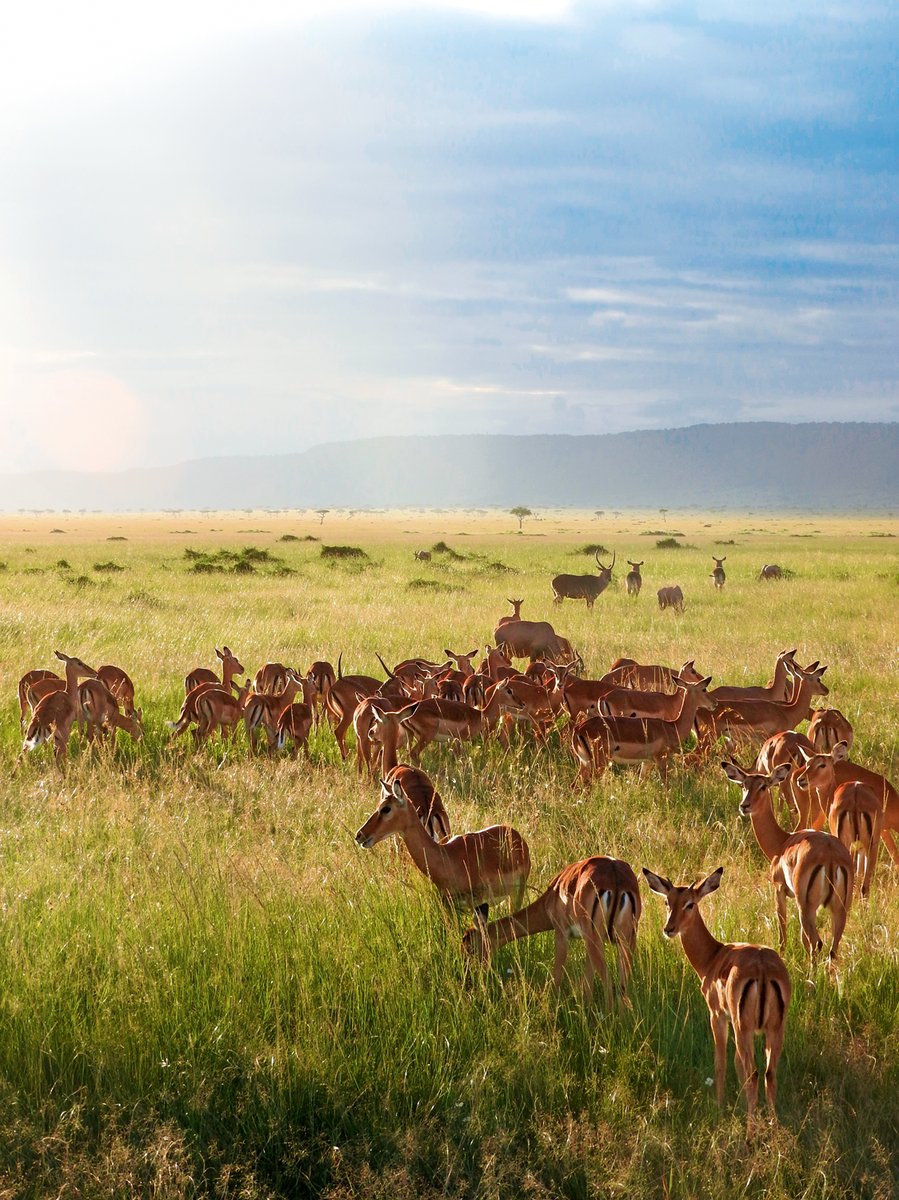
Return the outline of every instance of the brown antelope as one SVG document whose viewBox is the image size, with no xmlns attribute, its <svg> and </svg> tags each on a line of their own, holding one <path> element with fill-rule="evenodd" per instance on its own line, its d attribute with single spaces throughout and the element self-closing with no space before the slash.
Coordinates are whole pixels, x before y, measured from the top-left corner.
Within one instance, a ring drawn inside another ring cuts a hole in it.
<svg viewBox="0 0 899 1200">
<path fill-rule="evenodd" d="M 806 804 L 795 794 L 792 780 L 796 770 L 804 767 L 806 760 L 803 751 L 814 753 L 814 747 L 805 735 L 793 730 L 788 730 L 766 739 L 759 750 L 754 767 L 754 772 L 770 776 L 776 768 L 784 764 L 789 764 L 792 772 L 779 783 L 781 797 L 793 817 L 798 817 L 797 828 L 809 827 L 810 822 Z"/>
<path fill-rule="evenodd" d="M 222 650 L 215 648 L 215 654 L 222 664 L 222 676 L 221 681 L 213 670 L 201 667 L 195 669 L 188 674 L 185 679 L 185 694 L 187 695 L 197 686 L 202 683 L 220 684 L 226 691 L 230 689 L 233 679 L 237 676 L 245 673 L 244 667 L 228 647 L 224 646 Z"/>
<path fill-rule="evenodd" d="M 294 669 L 286 668 L 286 681 L 284 687 L 280 692 L 272 694 L 251 694 L 246 699 L 243 710 L 243 717 L 252 753 L 257 754 L 257 736 L 260 730 L 265 731 L 268 752 L 271 756 L 275 751 L 278 739 L 278 723 L 282 712 L 292 704 L 294 698 L 307 682 Z"/>
<path fill-rule="evenodd" d="M 338 677 L 331 685 L 328 691 L 324 706 L 333 730 L 342 759 L 346 759 L 348 755 L 345 739 L 351 724 L 356 707 L 363 698 L 378 693 L 382 686 L 382 681 L 363 675 L 342 675 L 340 655 L 338 662 Z"/>
<path fill-rule="evenodd" d="M 519 620 L 508 622 L 495 628 L 493 637 L 498 649 L 502 648 L 510 659 L 517 658 L 528 658 L 532 661 L 545 658 L 557 662 L 571 660 L 572 654 L 566 652 L 566 641 L 557 634 L 549 622 L 536 622 Z"/>
<path fill-rule="evenodd" d="M 828 695 L 828 690 L 821 680 L 827 668 L 813 664 L 808 668 L 793 667 L 793 673 L 797 683 L 791 700 L 787 702 L 761 701 L 732 701 L 720 706 L 713 715 L 701 718 L 697 726 L 700 740 L 704 745 L 708 745 L 724 732 L 733 740 L 757 740 L 771 737 L 777 733 L 791 729 L 809 716 L 811 698 L 817 695 Z"/>
<path fill-rule="evenodd" d="M 35 669 L 27 672 L 21 678 L 18 683 L 17 690 L 20 709 L 20 727 L 24 727 L 26 716 L 33 707 L 30 697 L 31 688 L 40 681 L 49 680 L 58 680 L 60 685 L 64 688 L 64 682 L 56 672 L 48 669 Z"/>
<path fill-rule="evenodd" d="M 28 726 L 23 744 L 23 752 L 30 752 L 48 740 L 52 733 L 55 761 L 60 770 L 65 764 L 67 747 L 72 727 L 81 712 L 78 690 L 78 682 L 82 677 L 96 678 L 96 672 L 79 659 L 55 650 L 55 656 L 65 663 L 66 682 L 63 688 L 51 692 L 38 701 Z"/>
<path fill-rule="evenodd" d="M 507 601 L 513 608 L 513 614 L 500 617 L 496 627 L 500 627 L 511 622 L 521 620 L 520 614 L 523 603 L 523 599 L 508 599 Z"/>
<path fill-rule="evenodd" d="M 554 604 L 560 604 L 566 599 L 585 600 L 587 609 L 592 609 L 596 598 L 610 585 L 615 559 L 614 551 L 612 561 L 608 567 L 604 566 L 599 559 L 599 552 L 595 551 L 595 558 L 599 575 L 580 575 L 560 574 L 553 579 L 551 585 L 554 595 Z"/>
<path fill-rule="evenodd" d="M 426 830 L 416 809 L 408 802 L 398 779 L 390 786 L 382 782 L 382 801 L 354 837 L 362 848 L 370 848 L 385 837 L 396 835 L 403 839 L 416 867 L 434 884 L 443 899 L 453 904 L 473 907 L 480 923 L 486 923 L 490 903 L 509 897 L 513 910 L 521 907 L 530 870 L 530 854 L 524 838 L 509 825 L 495 825 L 478 831 L 454 836 L 443 842 L 437 842 Z"/>
<path fill-rule="evenodd" d="M 758 577 L 758 581 L 773 581 L 783 579 L 784 575 L 783 569 L 778 564 L 766 564 L 762 568 Z"/>
<path fill-rule="evenodd" d="M 773 679 L 769 685 L 737 686 L 719 686 L 710 693 L 720 705 L 734 701 L 741 702 L 751 700 L 786 702 L 792 693 L 792 671 L 795 666 L 796 649 L 780 652 L 776 660 Z"/>
<path fill-rule="evenodd" d="M 612 686 L 622 686 L 649 691 L 662 691 L 674 693 L 676 689 L 676 679 L 679 677 L 694 683 L 703 678 L 695 669 L 695 660 L 686 661 L 680 669 L 659 665 L 642 665 L 631 659 L 617 659 L 599 682 Z"/>
<path fill-rule="evenodd" d="M 592 776 L 601 776 L 611 762 L 628 765 L 653 761 L 663 780 L 667 777 L 669 756 L 681 751 L 692 730 L 698 712 L 714 710 L 714 702 L 707 694 L 710 677 L 695 684 L 679 679 L 678 686 L 682 693 L 681 709 L 675 721 L 667 721 L 655 718 L 606 717 L 598 716 L 579 720 L 572 731 L 571 749 L 579 765 L 581 781 L 586 785 Z"/>
<path fill-rule="evenodd" d="M 251 681 L 247 678 L 235 695 L 221 687 L 211 687 L 200 693 L 196 701 L 196 718 L 198 722 L 195 737 L 197 746 L 203 745 L 218 728 L 223 739 L 233 735 L 244 714 L 244 705 L 250 693 Z"/>
<path fill-rule="evenodd" d="M 134 684 L 128 674 L 121 668 L 111 664 L 104 664 L 97 668 L 97 677 L 107 688 L 123 711 L 126 717 L 135 712 L 134 698 L 135 694 Z"/>
<path fill-rule="evenodd" d="M 449 701 L 435 700 L 418 701 L 398 711 L 397 717 L 410 739 L 410 758 L 417 763 L 424 747 L 435 741 L 461 741 L 473 739 L 494 729 L 504 711 L 521 712 L 525 706 L 510 692 L 507 682 L 499 682 L 488 689 L 483 706 L 474 707 Z"/>
<path fill-rule="evenodd" d="M 815 796 L 817 811 L 814 815 L 814 825 L 819 823 L 821 814 L 825 814 L 830 830 L 853 854 L 856 876 L 863 897 L 867 898 L 876 865 L 883 822 L 883 800 L 869 784 L 856 780 L 837 784 L 836 765 L 848 761 L 849 746 L 844 742 L 839 742 L 830 753 L 803 752 L 805 762 L 802 768 L 794 773 L 792 781 L 799 795 Z"/>
<path fill-rule="evenodd" d="M 539 682 L 523 677 L 507 679 L 505 684 L 511 694 L 522 705 L 521 709 L 506 713 L 504 720 L 507 726 L 514 722 L 526 723 L 531 726 L 538 742 L 544 742 L 551 726 L 555 721 L 562 706 L 563 694 L 559 691 L 550 691 Z"/>
<path fill-rule="evenodd" d="M 678 613 L 683 613 L 685 609 L 685 603 L 682 590 L 679 585 L 672 585 L 660 588 L 657 592 L 658 603 L 660 610 L 671 608 Z"/>
<path fill-rule="evenodd" d="M 501 679 L 519 674 L 511 665 L 511 655 L 507 648 L 501 645 L 494 647 L 485 645 L 485 657 L 479 665 L 477 673 L 488 677 L 491 682 L 497 682 Z"/>
<path fill-rule="evenodd" d="M 291 759 L 296 760 L 301 745 L 308 760 L 309 758 L 309 738 L 313 725 L 313 706 L 305 701 L 288 705 L 278 717 L 277 734 L 277 750 L 282 750 L 290 738 L 291 742 Z"/>
<path fill-rule="evenodd" d="M 808 737 L 817 751 L 824 753 L 832 752 L 835 746 L 840 742 L 846 742 L 848 749 L 852 747 L 854 736 L 852 725 L 838 709 L 818 709 L 812 712 L 808 729 Z"/>
<path fill-rule="evenodd" d="M 639 569 L 644 565 L 645 560 L 640 560 L 638 563 L 631 560 L 626 560 L 631 568 L 626 577 L 626 587 L 628 596 L 638 597 L 642 586 L 642 577 Z"/>
<path fill-rule="evenodd" d="M 681 710 L 684 695 L 680 690 L 670 693 L 615 687 L 605 692 L 599 700 L 599 711 L 602 716 L 623 717 L 657 718 L 667 721 L 675 721 Z M 709 693 L 713 700 L 715 694 Z"/>
<path fill-rule="evenodd" d="M 726 556 L 719 558 L 713 555 L 713 559 L 716 565 L 713 571 L 710 575 L 714 582 L 714 586 L 717 591 L 723 590 L 726 580 L 726 575 L 723 564 L 726 560 Z"/>
<path fill-rule="evenodd" d="M 281 663 L 269 662 L 258 669 L 253 679 L 252 689 L 255 694 L 273 694 L 283 691 L 287 685 L 290 668 Z"/>
<path fill-rule="evenodd" d="M 378 710 L 372 732 L 372 740 L 380 746 L 382 802 L 389 800 L 395 786 L 399 787 L 408 803 L 413 806 L 426 830 L 435 841 L 445 840 L 451 833 L 450 820 L 442 798 L 428 775 L 422 769 L 398 762 L 397 753 L 400 738 L 404 734 L 395 713 Z"/>
<path fill-rule="evenodd" d="M 88 678 L 79 684 L 78 693 L 82 716 L 86 724 L 86 736 L 90 743 L 98 736 L 114 742 L 116 730 L 121 729 L 128 733 L 134 742 L 143 739 L 142 709 L 134 709 L 130 712 L 120 712 L 117 698 L 99 676 L 99 670 L 97 679 Z"/>
<path fill-rule="evenodd" d="M 612 990 L 604 954 L 606 943 L 617 947 L 619 962 L 619 995 L 625 1003 L 641 911 L 641 899 L 637 878 L 627 862 L 604 856 L 594 856 L 568 866 L 555 876 L 541 896 L 528 906 L 486 926 L 476 925 L 464 934 L 463 945 L 468 953 L 486 959 L 498 948 L 512 941 L 553 930 L 555 935 L 554 985 L 560 988 L 571 938 L 583 939 L 586 951 L 583 991 L 586 999 L 591 996 L 595 974 L 602 980 L 607 1002 L 612 1002 Z"/>
<path fill-rule="evenodd" d="M 767 776 L 746 771 L 733 761 L 723 761 L 722 766 L 726 776 L 742 788 L 741 814 L 750 816 L 759 846 L 771 864 L 770 878 L 775 890 L 781 953 L 786 951 L 787 897 L 794 896 L 798 908 L 803 944 L 813 960 L 823 945 L 817 927 L 817 911 L 823 907 L 831 910 L 833 938 L 828 960 L 834 961 L 851 907 L 854 875 L 853 861 L 849 851 L 836 837 L 816 830 L 802 829 L 790 834 L 778 824 L 773 811 L 771 788 L 789 773 L 790 767 L 786 763 Z"/>
<path fill-rule="evenodd" d="M 326 661 L 317 661 L 312 664 L 307 672 L 306 677 L 313 689 L 311 700 L 315 727 L 318 728 L 321 711 L 331 686 L 336 679 L 336 674 L 332 665 Z"/>
<path fill-rule="evenodd" d="M 425 562 L 429 562 L 432 560 L 432 556 L 431 552 L 424 550 L 418 550 L 414 552 L 414 557 L 415 561 Z"/>
<path fill-rule="evenodd" d="M 374 732 L 380 713 L 394 713 L 409 706 L 409 699 L 405 696 L 391 696 L 375 695 L 363 698 L 355 708 L 352 721 L 356 742 L 356 764 L 358 773 L 373 775 L 377 773 L 384 774 L 383 767 L 379 767 L 373 759 L 377 757 L 374 745 Z"/>
<path fill-rule="evenodd" d="M 668 918 L 664 927 L 665 937 L 680 937 L 684 953 L 700 979 L 701 990 L 708 1007 L 714 1045 L 716 1098 L 720 1107 L 724 1105 L 728 1027 L 733 1027 L 737 1075 L 747 1101 L 747 1130 L 751 1133 L 758 1100 L 758 1073 L 755 1063 L 755 1036 L 763 1033 L 765 1040 L 765 1096 L 769 1115 L 776 1120 L 777 1068 L 784 1041 L 786 1016 L 792 990 L 789 973 L 781 957 L 771 948 L 753 944 L 722 943 L 715 938 L 705 924 L 698 903 L 719 887 L 724 868 L 719 868 L 699 884 L 675 886 L 669 879 L 642 868 L 650 889 L 666 898 Z"/>
</svg>

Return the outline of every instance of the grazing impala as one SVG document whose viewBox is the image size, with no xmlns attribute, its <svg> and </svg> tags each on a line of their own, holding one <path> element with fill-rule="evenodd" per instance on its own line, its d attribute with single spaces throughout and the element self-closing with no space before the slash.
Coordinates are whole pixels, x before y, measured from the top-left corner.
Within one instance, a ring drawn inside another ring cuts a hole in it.
<svg viewBox="0 0 899 1200">
<path fill-rule="evenodd" d="M 675 721 L 667 721 L 655 718 L 611 718 L 599 716 L 582 719 L 576 723 L 572 732 L 571 747 L 580 769 L 580 780 L 586 784 L 592 776 L 601 776 L 611 762 L 629 765 L 654 762 L 663 780 L 667 777 L 670 756 L 682 750 L 683 744 L 690 735 L 698 712 L 714 710 L 714 702 L 707 694 L 710 677 L 695 684 L 679 679 L 678 686 L 682 693 L 681 709 Z"/>
<path fill-rule="evenodd" d="M 834 961 L 842 937 L 852 900 L 854 869 L 850 852 L 836 837 L 816 830 L 802 829 L 790 834 L 778 824 L 773 812 L 771 787 L 785 778 L 790 769 L 786 763 L 767 776 L 746 771 L 733 761 L 723 761 L 722 766 L 726 776 L 742 788 L 741 814 L 750 816 L 759 846 L 771 864 L 770 878 L 775 890 L 781 953 L 786 950 L 787 898 L 793 896 L 798 906 L 803 945 L 813 960 L 823 945 L 817 927 L 817 911 L 823 907 L 831 910 L 833 938 L 828 960 Z"/>
<path fill-rule="evenodd" d="M 435 886 L 443 899 L 453 904 L 472 907 L 480 923 L 486 923 L 490 903 L 509 897 L 513 910 L 521 907 L 530 870 L 530 854 L 524 838 L 509 825 L 495 825 L 478 831 L 454 836 L 443 842 L 437 842 L 426 830 L 415 808 L 407 800 L 400 782 L 395 779 L 392 786 L 382 785 L 382 800 L 375 811 L 357 832 L 356 841 L 364 848 L 370 848 L 385 837 L 396 835 L 402 838 L 416 866 Z"/>
<path fill-rule="evenodd" d="M 560 604 L 566 599 L 584 599 L 588 609 L 592 608 L 596 598 L 610 585 L 615 559 L 614 551 L 612 561 L 608 567 L 604 566 L 599 559 L 599 551 L 595 551 L 595 559 L 599 575 L 580 575 L 560 574 L 553 579 L 551 584 L 554 595 L 554 604 Z"/>
<path fill-rule="evenodd" d="M 410 739 L 410 758 L 417 763 L 424 747 L 435 741 L 460 741 L 469 740 L 493 730 L 504 711 L 519 712 L 525 707 L 510 691 L 507 682 L 499 682 L 488 689 L 483 706 L 477 707 L 436 699 L 418 701 L 399 710 L 397 717 Z"/>
<path fill-rule="evenodd" d="M 195 733 L 196 745 L 202 745 L 218 729 L 223 740 L 234 733 L 243 716 L 245 703 L 250 693 L 251 681 L 247 678 L 235 695 L 221 687 L 211 687 L 200 693 L 196 701 L 197 729 Z"/>
<path fill-rule="evenodd" d="M 650 889 L 666 898 L 668 918 L 664 928 L 665 937 L 680 937 L 684 953 L 700 979 L 702 993 L 708 1007 L 714 1044 L 716 1097 L 720 1107 L 724 1104 L 728 1026 L 734 1029 L 736 1073 L 747 1100 L 747 1129 L 751 1134 L 758 1101 L 758 1073 L 755 1063 L 755 1035 L 764 1034 L 766 1055 L 765 1094 L 769 1115 L 776 1119 L 777 1069 L 783 1045 L 787 1010 L 791 996 L 791 979 L 782 958 L 772 949 L 756 944 L 722 943 L 713 936 L 705 924 L 698 903 L 718 888 L 724 869 L 720 867 L 699 884 L 675 886 L 667 878 L 642 868 Z"/>
<path fill-rule="evenodd" d="M 783 569 L 777 564 L 765 564 L 762 568 L 758 577 L 758 581 L 771 581 L 782 580 L 784 576 Z"/>
<path fill-rule="evenodd" d="M 723 564 L 726 560 L 726 556 L 719 558 L 713 555 L 713 559 L 716 565 L 710 576 L 714 582 L 714 586 L 717 591 L 723 590 L 726 580 L 726 575 Z"/>
<path fill-rule="evenodd" d="M 645 559 L 638 562 L 627 560 L 628 564 L 632 569 L 628 573 L 626 577 L 626 587 L 628 596 L 638 597 L 642 586 L 642 577 L 639 569 L 644 565 Z"/>
<path fill-rule="evenodd" d="M 278 717 L 277 732 L 277 750 L 282 750 L 290 738 L 291 744 L 291 759 L 296 760 L 301 745 L 307 759 L 310 757 L 308 741 L 313 725 L 313 708 L 311 702 L 303 701 L 288 705 Z"/>
<path fill-rule="evenodd" d="M 57 680 L 61 688 L 65 686 L 64 682 L 56 672 L 48 669 L 35 669 L 27 672 L 19 679 L 17 690 L 20 709 L 20 727 L 24 727 L 26 715 L 34 708 L 30 696 L 32 687 L 40 681 L 51 680 Z"/>
<path fill-rule="evenodd" d="M 90 743 L 98 736 L 114 742 L 116 730 L 121 729 L 128 733 L 134 742 L 143 739 L 142 709 L 134 709 L 130 712 L 120 713 L 117 699 L 103 681 L 99 677 L 95 679 L 89 678 L 79 684 L 78 693 L 82 716 L 86 724 L 86 736 Z"/>
<path fill-rule="evenodd" d="M 283 711 L 291 705 L 296 695 L 303 687 L 306 681 L 294 669 L 286 668 L 285 687 L 279 692 L 272 694 L 253 694 L 247 697 L 243 711 L 243 717 L 249 740 L 252 754 L 257 754 L 257 736 L 260 730 L 265 731 L 268 753 L 274 754 L 278 739 L 278 722 Z"/>
<path fill-rule="evenodd" d="M 617 948 L 619 963 L 619 996 L 625 1002 L 641 910 L 641 900 L 637 878 L 627 862 L 604 856 L 594 856 L 567 866 L 551 881 L 543 895 L 526 907 L 486 926 L 476 924 L 464 935 L 463 946 L 469 953 L 486 959 L 498 948 L 512 941 L 552 930 L 556 936 L 553 981 L 557 989 L 561 984 L 571 938 L 582 938 L 585 944 L 586 960 L 583 987 L 585 999 L 591 995 L 595 973 L 601 977 L 608 1004 L 612 1002 L 612 990 L 605 959 L 605 945 L 610 944 Z"/>
<path fill-rule="evenodd" d="M 840 742 L 845 742 L 851 750 L 854 737 L 852 725 L 838 709 L 817 709 L 812 713 L 808 729 L 808 737 L 817 751 L 824 753 L 832 752 L 835 746 Z"/>
<path fill-rule="evenodd" d="M 55 656 L 65 663 L 66 682 L 63 689 L 50 692 L 37 703 L 26 731 L 22 752 L 30 752 L 48 740 L 52 733 L 55 762 L 61 770 L 65 763 L 67 747 L 72 727 L 81 712 L 78 690 L 78 682 L 82 677 L 96 678 L 96 672 L 79 659 L 55 650 Z"/>
<path fill-rule="evenodd" d="M 110 664 L 104 664 L 97 668 L 97 677 L 106 687 L 121 707 L 126 717 L 132 715 L 135 711 L 134 699 L 135 695 L 134 685 L 128 674 L 120 667 Z"/>
<path fill-rule="evenodd" d="M 818 825 L 824 813 L 831 832 L 853 853 L 856 876 L 863 897 L 867 898 L 877 860 L 884 815 L 882 797 L 868 784 L 854 779 L 838 784 L 836 772 L 838 764 L 848 762 L 849 746 L 844 742 L 839 742 L 830 753 L 803 752 L 804 766 L 793 774 L 792 782 L 799 796 L 815 797 L 815 803 L 810 806 L 814 814 L 814 824 Z"/>
</svg>

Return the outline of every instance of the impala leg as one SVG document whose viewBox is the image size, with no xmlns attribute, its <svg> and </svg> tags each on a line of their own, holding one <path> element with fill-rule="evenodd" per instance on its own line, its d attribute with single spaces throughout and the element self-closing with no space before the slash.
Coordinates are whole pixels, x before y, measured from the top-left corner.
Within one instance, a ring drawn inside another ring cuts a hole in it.
<svg viewBox="0 0 899 1200">
<path fill-rule="evenodd" d="M 751 1133 L 757 1108 L 758 1086 L 758 1073 L 755 1062 L 754 1047 L 754 1034 L 751 1027 L 735 1033 L 736 1052 L 735 1062 L 741 1088 L 745 1092 L 747 1107 L 747 1133 Z"/>
<path fill-rule="evenodd" d="M 884 827 L 881 832 L 881 837 L 886 845 L 891 857 L 896 864 L 899 865 L 899 849 L 896 844 L 892 831 Z"/>
<path fill-rule="evenodd" d="M 869 894 L 870 885 L 874 872 L 879 854 L 879 846 L 880 838 L 876 829 L 875 829 L 872 835 L 871 841 L 866 851 L 866 858 L 864 874 L 862 879 L 861 892 L 863 898 L 867 899 Z"/>
<path fill-rule="evenodd" d="M 787 897 L 785 889 L 782 885 L 776 887 L 775 895 L 776 901 L 776 908 L 780 940 L 780 950 L 781 954 L 786 953 L 787 935 Z"/>
<path fill-rule="evenodd" d="M 813 961 L 823 945 L 817 926 L 817 911 L 813 904 L 807 900 L 804 904 L 799 904 L 799 915 L 802 939 L 803 944 Z M 836 926 L 836 918 L 833 925 Z"/>
<path fill-rule="evenodd" d="M 602 981 L 605 998 L 606 1006 L 611 1008 L 613 996 L 604 950 L 605 939 L 593 927 L 585 931 L 586 962 L 583 983 L 584 1000 L 591 998 L 594 974 L 599 974 Z"/>
<path fill-rule="evenodd" d="M 627 990 L 631 971 L 636 940 L 636 926 L 632 921 L 630 930 L 623 934 L 616 930 L 618 951 L 619 969 L 619 988 L 622 1001 L 626 1006 L 631 1007 L 630 1002 L 627 996 Z"/>
<path fill-rule="evenodd" d="M 828 962 L 834 962 L 845 927 L 851 902 L 851 896 L 853 888 L 853 880 L 849 880 L 844 900 L 840 895 L 834 895 L 831 905 L 833 942 L 828 957 Z M 820 949 L 822 944 L 819 937 L 818 948 Z"/>
<path fill-rule="evenodd" d="M 770 1116 L 776 1121 L 777 1081 L 776 1077 L 778 1064 L 782 1049 L 784 1037 L 784 1028 L 782 1025 L 778 1030 L 766 1033 L 766 1060 L 765 1083 L 766 1104 Z"/>
<path fill-rule="evenodd" d="M 726 1054 L 729 1028 L 729 1020 L 725 1012 L 712 1010 L 710 1015 L 712 1034 L 714 1043 L 716 1099 L 719 1106 L 723 1106 L 725 1097 Z"/>
<path fill-rule="evenodd" d="M 560 988 L 569 949 L 567 932 L 557 928 L 555 932 L 555 949 L 553 969 L 553 982 L 556 989 Z"/>
</svg>

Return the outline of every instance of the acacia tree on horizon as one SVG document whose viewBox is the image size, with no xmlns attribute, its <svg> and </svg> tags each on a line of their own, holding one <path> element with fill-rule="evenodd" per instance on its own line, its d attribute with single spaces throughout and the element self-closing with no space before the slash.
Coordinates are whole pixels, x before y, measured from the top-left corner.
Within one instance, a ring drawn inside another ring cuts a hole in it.
<svg viewBox="0 0 899 1200">
<path fill-rule="evenodd" d="M 523 522 L 526 517 L 533 515 L 532 510 L 524 506 L 517 506 L 510 510 L 510 514 L 516 517 L 519 523 L 519 533 L 523 532 Z"/>
</svg>

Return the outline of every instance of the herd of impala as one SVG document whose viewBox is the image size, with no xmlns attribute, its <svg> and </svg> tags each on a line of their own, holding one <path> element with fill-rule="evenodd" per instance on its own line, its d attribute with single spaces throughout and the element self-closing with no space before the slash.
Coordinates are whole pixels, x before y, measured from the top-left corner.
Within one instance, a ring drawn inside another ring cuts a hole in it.
<svg viewBox="0 0 899 1200">
<path fill-rule="evenodd" d="M 513 614 L 500 619 L 485 655 L 447 651 L 445 662 L 411 657 L 386 670 L 386 681 L 315 661 L 304 674 L 280 663 L 268 662 L 251 678 L 230 648 L 216 649 L 221 675 L 201 666 L 187 674 L 181 713 L 170 723 L 173 740 L 191 729 L 198 746 L 217 733 L 230 740 L 242 724 L 255 754 L 262 736 L 269 756 L 290 743 L 293 758 L 325 717 L 345 760 L 350 727 L 355 735 L 357 769 L 380 779 L 380 802 L 355 838 L 366 849 L 392 834 L 402 838 L 414 863 L 448 903 L 474 909 L 475 921 L 462 940 L 469 955 L 485 959 L 504 943 L 550 929 L 555 935 L 554 981 L 560 984 L 571 937 L 583 938 L 586 949 L 585 993 L 599 974 L 608 1000 L 625 998 L 642 907 L 637 876 L 626 862 L 598 854 L 563 868 L 536 901 L 522 908 L 531 864 L 526 840 L 506 824 L 452 836 L 444 801 L 419 762 L 430 744 L 494 736 L 507 746 L 515 724 L 525 725 L 539 745 L 567 718 L 569 744 L 583 785 L 602 775 L 611 763 L 656 767 L 664 782 L 674 755 L 688 766 L 706 763 L 723 740 L 729 756 L 720 766 L 741 791 L 740 812 L 750 818 L 775 891 L 781 953 L 785 951 L 788 900 L 795 899 L 804 947 L 813 960 L 823 946 L 817 923 L 819 910 L 829 909 L 833 926 L 829 960 L 837 954 L 857 886 L 868 897 L 881 838 L 898 864 L 899 794 L 886 778 L 850 760 L 853 728 L 837 709 L 811 709 L 812 698 L 829 694 L 818 662 L 800 667 L 793 649 L 779 654 L 767 686 L 713 688 L 690 660 L 677 669 L 619 658 L 600 679 L 582 678 L 583 662 L 549 623 L 521 619 L 521 601 L 511 601 Z M 758 1089 L 753 1040 L 761 1032 L 766 1040 L 766 1099 L 772 1115 L 791 984 L 782 956 L 766 946 L 719 943 L 704 924 L 699 903 L 721 884 L 721 867 L 697 885 L 680 885 L 644 868 L 647 885 L 667 900 L 666 936 L 677 936 L 700 978 L 713 1029 L 717 1097 L 723 1102 L 728 1028 L 734 1031 L 738 1077 L 746 1094 L 749 1128 L 753 1126 Z M 109 743 L 122 728 L 138 740 L 144 730 L 131 679 L 119 666 L 90 667 L 81 659 L 56 651 L 65 677 L 46 669 L 30 670 L 17 685 L 26 753 L 52 740 L 57 764 L 64 767 L 70 735 L 79 726 L 90 743 Z M 607 944 L 618 949 L 619 982 L 613 990 L 604 957 Z M 488 923 L 489 904 L 509 897 L 510 915 Z M 796 828 L 784 828 L 776 810 L 775 788 Z M 754 749 L 752 769 L 743 768 L 732 755 Z M 522 673 L 512 665 L 515 658 L 531 660 Z M 795 730 L 810 719 L 807 735 Z"/>
</svg>

